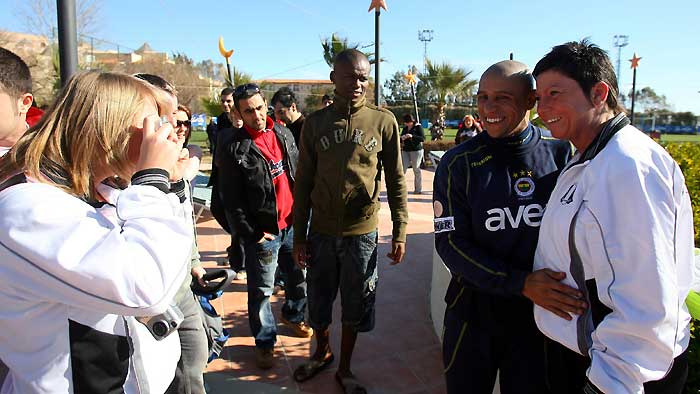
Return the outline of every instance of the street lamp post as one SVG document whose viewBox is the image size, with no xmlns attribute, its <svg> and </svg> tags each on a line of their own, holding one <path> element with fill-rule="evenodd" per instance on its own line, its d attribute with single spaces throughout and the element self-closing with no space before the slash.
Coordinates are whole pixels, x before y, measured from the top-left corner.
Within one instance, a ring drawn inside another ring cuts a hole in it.
<svg viewBox="0 0 700 394">
<path fill-rule="evenodd" d="M 75 0 L 57 0 L 58 35 L 59 47 L 59 57 L 61 86 L 65 86 L 72 75 L 76 73 L 78 69 L 77 40 L 76 11 Z"/>
</svg>

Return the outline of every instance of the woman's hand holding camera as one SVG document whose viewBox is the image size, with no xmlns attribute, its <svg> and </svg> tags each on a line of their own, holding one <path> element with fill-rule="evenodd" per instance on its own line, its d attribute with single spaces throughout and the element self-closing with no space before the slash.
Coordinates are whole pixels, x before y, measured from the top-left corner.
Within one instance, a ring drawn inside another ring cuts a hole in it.
<svg viewBox="0 0 700 394">
<path fill-rule="evenodd" d="M 152 168 L 160 168 L 166 170 L 172 174 L 178 171 L 177 164 L 182 153 L 178 141 L 177 135 L 171 124 L 166 121 L 158 127 L 160 120 L 157 116 L 153 115 L 144 119 L 141 145 L 137 167 L 137 171 Z"/>
</svg>

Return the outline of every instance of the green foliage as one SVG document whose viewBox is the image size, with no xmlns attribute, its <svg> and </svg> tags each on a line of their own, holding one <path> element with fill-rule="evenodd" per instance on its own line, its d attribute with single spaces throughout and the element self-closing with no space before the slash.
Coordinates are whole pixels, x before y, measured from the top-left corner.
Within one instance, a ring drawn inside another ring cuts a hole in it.
<svg viewBox="0 0 700 394">
<path fill-rule="evenodd" d="M 383 86 L 384 90 L 384 98 L 388 105 L 410 105 L 413 101 L 410 84 L 406 81 L 404 73 L 398 71 L 393 74 L 391 79 L 386 80 Z"/>
<path fill-rule="evenodd" d="M 687 143 L 664 143 L 663 145 L 679 165 L 685 177 L 686 185 L 687 185 L 693 208 L 695 237 L 695 244 L 700 246 L 700 144 Z"/>
<path fill-rule="evenodd" d="M 218 96 L 214 98 L 208 97 L 200 97 L 200 102 L 203 112 L 209 116 L 215 117 L 219 115 L 223 111 L 220 102 L 219 98 Z"/>
<path fill-rule="evenodd" d="M 234 82 L 230 81 L 227 71 L 224 75 L 224 78 L 226 86 L 236 86 L 252 82 L 252 77 L 250 74 L 243 72 L 239 70 L 234 67 L 233 70 L 233 74 Z"/>
<path fill-rule="evenodd" d="M 448 63 L 435 64 L 426 58 L 426 71 L 417 75 L 429 93 L 437 104 L 437 109 L 435 119 L 444 119 L 445 114 L 444 109 L 448 95 L 459 96 L 470 95 L 477 81 L 468 78 L 471 72 L 463 68 L 454 66 Z"/>
<path fill-rule="evenodd" d="M 450 120 L 461 120 L 466 114 L 476 114 L 477 110 L 476 107 L 463 106 L 459 105 L 451 105 L 444 108 L 445 115 L 445 119 Z M 392 105 L 384 106 L 384 108 L 390 110 L 399 121 L 407 113 L 414 114 L 414 109 L 412 104 L 406 104 L 404 105 Z M 432 120 L 431 114 L 436 113 L 436 105 L 430 104 L 419 104 L 419 116 L 421 120 L 426 119 Z M 447 133 L 447 128 L 444 132 Z"/>
<path fill-rule="evenodd" d="M 669 107 L 666 96 L 657 94 L 652 88 L 647 86 L 636 91 L 635 98 L 635 107 L 650 111 L 667 110 L 670 108 Z M 631 89 L 628 95 L 631 105 L 632 93 Z"/>
<path fill-rule="evenodd" d="M 695 244 L 699 246 L 700 234 L 700 144 L 687 142 L 681 143 L 672 143 L 661 143 L 676 161 L 684 174 L 690 197 L 693 209 L 695 237 Z M 691 323 L 691 338 L 689 346 L 689 373 L 685 389 L 685 393 L 700 393 L 700 340 L 698 337 L 698 321 L 694 320 Z"/>
<path fill-rule="evenodd" d="M 317 110 L 321 109 L 323 105 L 322 100 L 323 95 L 326 94 L 333 96 L 334 87 L 313 87 L 308 95 L 304 99 L 304 103 L 303 112 L 309 114 Z"/>
<path fill-rule="evenodd" d="M 350 44 L 347 38 L 342 37 L 336 33 L 332 33 L 331 37 L 328 37 L 322 40 L 321 44 L 323 48 L 323 57 L 327 64 L 332 68 L 336 57 L 339 53 L 346 49 L 352 48 L 353 49 L 358 49 L 359 44 Z M 372 53 L 362 51 L 368 57 L 370 64 L 374 64 L 375 60 Z"/>
</svg>

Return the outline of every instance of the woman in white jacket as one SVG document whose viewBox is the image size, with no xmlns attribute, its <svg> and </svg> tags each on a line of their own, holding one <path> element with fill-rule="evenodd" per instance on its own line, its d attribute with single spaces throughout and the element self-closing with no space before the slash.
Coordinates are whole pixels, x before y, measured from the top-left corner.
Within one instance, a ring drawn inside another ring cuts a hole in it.
<svg viewBox="0 0 700 394">
<path fill-rule="evenodd" d="M 551 280 L 558 280 L 579 290 L 586 307 L 571 314 L 564 305 L 573 303 L 569 296 L 558 294 L 563 303 L 536 301 L 535 318 L 540 330 L 554 341 L 547 345 L 548 377 L 553 393 L 563 393 L 681 393 L 687 376 L 687 347 L 689 339 L 689 316 L 684 304 L 692 277 L 693 224 L 689 196 L 680 168 L 663 148 L 630 124 L 617 102 L 618 90 L 614 69 L 605 52 L 585 40 L 556 46 L 536 66 L 533 73 L 537 81 L 538 113 L 555 137 L 570 140 L 579 152 L 560 175 L 543 217 L 534 265 L 536 269 L 549 269 Z"/>
<path fill-rule="evenodd" d="M 125 387 L 139 353 L 132 348 L 130 322 L 113 316 L 151 316 L 164 312 L 187 273 L 186 257 L 192 242 L 191 228 L 181 215 L 180 199 L 169 190 L 169 175 L 180 170 L 176 164 L 181 150 L 171 124 L 159 125 L 157 94 L 146 84 L 130 76 L 111 73 L 88 72 L 72 78 L 39 124 L 29 130 L 0 162 L 0 359 L 10 368 L 0 393 L 144 392 L 138 380 L 130 379 L 132 387 Z M 96 188 L 102 180 L 115 176 L 132 182 L 120 195 L 115 208 L 122 225 L 117 226 L 97 210 L 103 201 Z M 145 379 L 165 372 L 157 370 L 135 371 Z"/>
</svg>

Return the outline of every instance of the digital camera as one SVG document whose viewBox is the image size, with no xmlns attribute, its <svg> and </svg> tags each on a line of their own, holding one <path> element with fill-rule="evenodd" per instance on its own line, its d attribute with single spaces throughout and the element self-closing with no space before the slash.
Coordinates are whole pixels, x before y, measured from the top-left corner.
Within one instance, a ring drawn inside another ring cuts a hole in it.
<svg viewBox="0 0 700 394">
<path fill-rule="evenodd" d="M 174 305 L 170 305 L 166 311 L 158 315 L 146 317 L 137 317 L 136 320 L 145 325 L 154 338 L 159 341 L 171 334 L 171 333 L 177 329 L 184 319 L 184 315 L 178 307 Z"/>
</svg>

